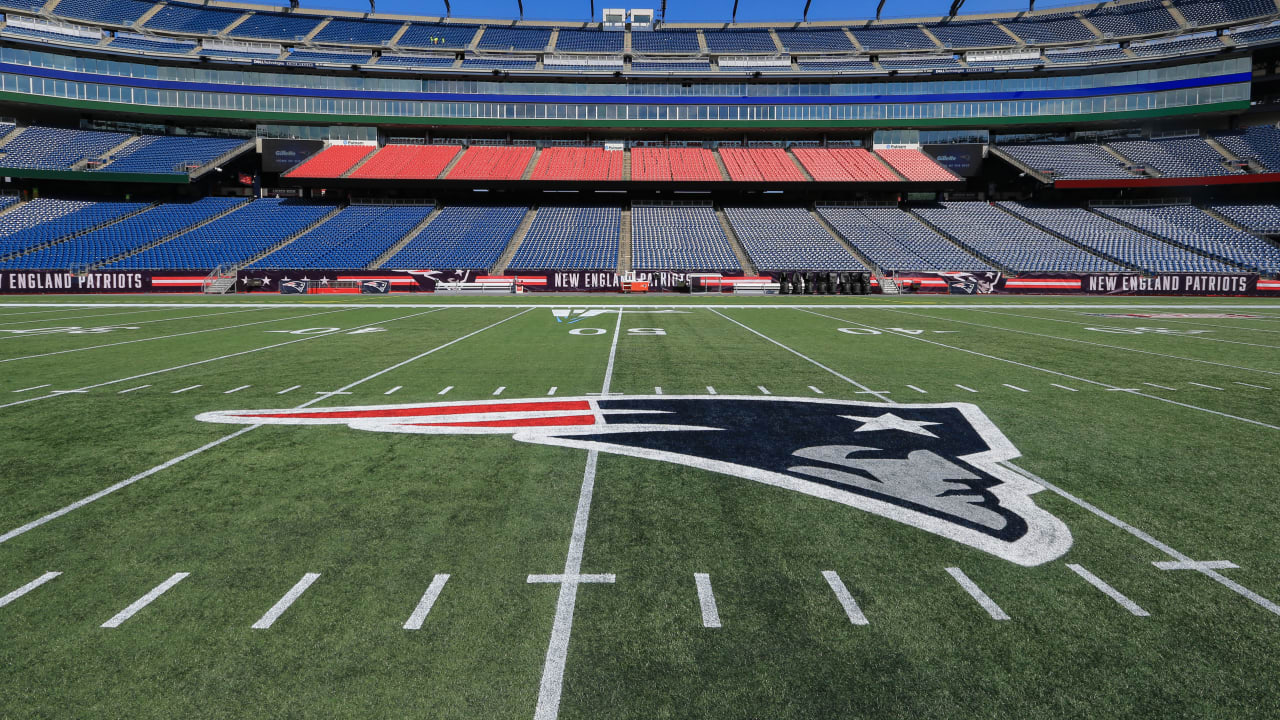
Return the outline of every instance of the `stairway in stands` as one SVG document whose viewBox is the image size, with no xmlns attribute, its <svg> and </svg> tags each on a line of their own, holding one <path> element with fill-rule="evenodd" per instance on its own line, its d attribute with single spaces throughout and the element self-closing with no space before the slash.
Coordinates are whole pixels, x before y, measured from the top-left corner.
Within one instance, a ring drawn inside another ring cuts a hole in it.
<svg viewBox="0 0 1280 720">
<path fill-rule="evenodd" d="M 506 269 L 515 255 L 533 223 L 538 211 L 537 207 L 533 207 L 528 210 L 512 237 L 508 245 L 490 271 L 490 275 L 501 275 Z"/>
</svg>

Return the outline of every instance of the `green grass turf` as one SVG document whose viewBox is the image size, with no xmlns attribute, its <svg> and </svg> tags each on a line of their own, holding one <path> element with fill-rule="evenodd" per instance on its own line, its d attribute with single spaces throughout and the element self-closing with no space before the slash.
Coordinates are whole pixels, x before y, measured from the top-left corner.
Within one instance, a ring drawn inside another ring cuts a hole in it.
<svg viewBox="0 0 1280 720">
<path fill-rule="evenodd" d="M 610 389 L 627 394 L 761 394 L 878 402 L 862 385 L 898 402 L 976 403 L 1022 452 L 1018 464 L 1196 559 L 1238 563 L 1222 573 L 1272 601 L 1280 601 L 1280 562 L 1275 556 L 1277 433 L 1280 411 L 1280 303 L 1256 299 L 850 299 L 845 309 L 698 307 L 698 298 L 512 298 L 534 309 L 449 301 L 446 308 L 274 302 L 270 308 L 235 307 L 262 297 L 219 299 L 228 308 L 147 308 L 152 299 L 72 298 L 74 302 L 136 303 L 139 308 L 0 306 L 0 328 L 137 327 L 96 334 L 0 334 L 0 405 L 43 397 L 0 409 L 0 534 L 241 429 L 193 420 L 206 411 L 371 404 L 493 399 L 539 398 L 599 392 L 605 380 L 616 314 L 559 325 L 544 305 L 636 303 L 621 318 Z M 341 426 L 261 426 L 0 544 L 0 597 L 51 570 L 64 574 L 0 609 L 0 717 L 529 718 L 534 712 L 560 587 L 526 582 L 527 574 L 562 571 L 583 476 L 585 451 L 513 442 L 510 437 L 366 433 Z M 581 570 L 616 574 L 617 583 L 580 586 L 558 715 L 563 718 L 1092 717 L 1275 718 L 1280 617 L 1198 573 L 1155 569 L 1168 555 L 1046 489 L 1034 501 L 1069 526 L 1075 543 L 1062 558 L 1029 569 L 903 524 L 825 500 L 696 468 L 601 453 Z M 1252 306 L 1262 319 L 1094 318 L 1098 304 Z M 98 626 L 177 571 L 192 574 L 117 629 Z M 322 576 L 269 630 L 249 627 L 308 571 Z M 420 632 L 401 628 L 436 573 L 452 575 Z M 1013 618 L 994 622 L 946 573 L 961 568 Z M 1151 613 L 1137 618 L 1068 570 L 1078 562 Z M 870 623 L 852 626 L 823 578 L 822 571 L 837 570 Z M 711 576 L 723 628 L 703 628 L 693 575 Z M 350 395 L 322 396 L 479 330 L 483 331 L 349 388 Z M 639 300 L 688 303 L 687 312 L 650 314 Z M 1090 327 L 1209 331 L 1199 334 L 1098 332 Z M 790 298 L 787 305 L 844 303 L 844 298 Z M 666 335 L 631 335 L 629 329 L 657 327 Z M 771 344 L 734 320 L 805 356 Z"/>
</svg>

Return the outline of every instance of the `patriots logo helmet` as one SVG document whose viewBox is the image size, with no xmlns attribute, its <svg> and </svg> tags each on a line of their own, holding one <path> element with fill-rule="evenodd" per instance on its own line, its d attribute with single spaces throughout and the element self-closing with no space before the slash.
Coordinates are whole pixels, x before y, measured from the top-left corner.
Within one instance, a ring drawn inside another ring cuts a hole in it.
<svg viewBox="0 0 1280 720">
<path fill-rule="evenodd" d="M 1023 566 L 1035 566 L 1062 556 L 1073 542 L 1064 522 L 1034 504 L 1032 496 L 1043 487 L 1003 464 L 1020 453 L 978 407 L 969 403 L 894 404 L 773 396 L 640 396 L 620 395 L 294 409 L 221 411 L 198 414 L 197 420 L 217 423 L 312 425 L 343 424 L 358 430 L 421 434 L 509 434 L 516 441 L 571 447 L 690 466 L 801 493 L 854 508 L 921 529 Z"/>
</svg>

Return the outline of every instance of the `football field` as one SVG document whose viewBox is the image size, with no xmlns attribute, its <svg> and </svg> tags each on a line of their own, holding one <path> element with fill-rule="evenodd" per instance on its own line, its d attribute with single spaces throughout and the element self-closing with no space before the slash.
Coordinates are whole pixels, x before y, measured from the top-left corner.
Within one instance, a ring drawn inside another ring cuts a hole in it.
<svg viewBox="0 0 1280 720">
<path fill-rule="evenodd" d="M 1280 715 L 1280 569 L 1276 525 L 1280 503 L 1280 301 L 1252 298 L 797 298 L 743 299 L 564 297 L 452 300 L 393 297 L 376 299 L 0 298 L 0 718 L 1074 718 L 1271 718 Z"/>
</svg>

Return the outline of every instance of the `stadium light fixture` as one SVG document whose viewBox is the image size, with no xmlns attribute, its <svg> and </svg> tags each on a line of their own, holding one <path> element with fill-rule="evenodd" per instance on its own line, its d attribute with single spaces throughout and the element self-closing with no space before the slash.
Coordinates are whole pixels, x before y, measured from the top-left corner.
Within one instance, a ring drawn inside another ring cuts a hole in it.
<svg viewBox="0 0 1280 720">
<path fill-rule="evenodd" d="M 665 20 L 665 13 L 667 5 L 667 0 L 661 0 L 660 17 L 661 19 Z"/>
<path fill-rule="evenodd" d="M 444 5 L 446 9 L 446 17 L 451 17 L 451 8 L 449 0 L 444 0 Z"/>
<path fill-rule="evenodd" d="M 594 0 L 589 0 L 590 6 L 589 18 L 595 18 L 594 4 Z"/>
<path fill-rule="evenodd" d="M 523 4 L 522 0 L 517 0 L 519 12 L 520 19 L 523 20 Z"/>
<path fill-rule="evenodd" d="M 885 5 L 886 0 L 879 0 L 877 8 L 875 17 L 877 21 L 880 20 L 882 11 Z"/>
<path fill-rule="evenodd" d="M 950 8 L 948 17 L 955 17 L 960 9 L 964 3 L 964 0 L 954 0 Z"/>
<path fill-rule="evenodd" d="M 731 22 L 736 22 L 736 14 L 738 7 L 738 0 L 734 0 L 733 8 L 732 9 Z"/>
<path fill-rule="evenodd" d="M 804 7 L 802 18 L 802 22 L 807 22 L 807 15 L 810 9 L 811 4 L 813 0 L 806 0 L 806 3 Z"/>
</svg>

